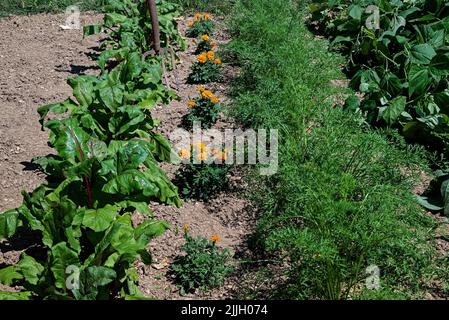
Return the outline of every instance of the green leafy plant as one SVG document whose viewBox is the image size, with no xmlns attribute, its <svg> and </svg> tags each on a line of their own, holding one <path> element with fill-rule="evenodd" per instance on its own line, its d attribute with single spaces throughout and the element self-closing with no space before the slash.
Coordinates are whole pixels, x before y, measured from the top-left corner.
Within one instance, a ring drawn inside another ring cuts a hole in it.
<svg viewBox="0 0 449 320">
<path fill-rule="evenodd" d="M 131 223 L 131 213 L 136 210 L 147 215 L 151 213 L 148 208 L 150 201 L 154 200 L 169 204 L 179 204 L 175 188 L 157 166 L 154 161 L 152 146 L 147 142 L 139 140 L 121 141 L 113 141 L 108 145 L 92 137 L 80 128 L 73 119 L 66 119 L 51 130 L 55 133 L 54 146 L 59 155 L 34 159 L 35 163 L 39 164 L 50 177 L 52 182 L 39 187 L 30 194 L 23 193 L 24 201 L 23 206 L 0 215 L 0 238 L 10 237 L 16 233 L 18 226 L 41 234 L 42 248 L 47 248 L 44 258 L 33 258 L 25 254 L 20 263 L 12 268 L 16 276 L 5 284 L 11 284 L 13 280 L 23 280 L 22 285 L 40 298 L 55 298 L 98 299 L 118 295 L 124 298 L 128 295 L 139 295 L 135 282 L 137 278 L 133 265 L 136 258 L 140 256 L 146 263 L 151 260 L 150 254 L 145 249 L 150 239 L 160 234 L 168 227 L 167 223 L 149 219 L 135 229 Z M 66 285 L 67 276 L 67 268 L 72 266 L 80 270 L 82 288 L 70 290 Z M 33 267 L 33 273 L 29 275 L 28 264 L 29 260 Z"/>
<path fill-rule="evenodd" d="M 220 240 L 219 236 L 215 235 L 208 239 L 201 237 L 193 237 L 188 234 L 188 226 L 184 226 L 184 237 L 186 241 L 182 248 L 185 252 L 185 255 L 177 257 L 171 266 L 171 270 L 175 276 L 176 282 L 182 289 L 182 293 L 191 292 L 198 288 L 204 290 L 208 290 L 223 285 L 225 279 L 233 270 L 229 263 L 232 256 L 228 249 L 221 249 L 217 247 L 216 242 Z"/>
<path fill-rule="evenodd" d="M 235 119 L 252 128 L 279 128 L 279 170 L 274 176 L 263 177 L 256 170 L 248 181 L 253 201 L 260 211 L 253 244 L 262 259 L 275 259 L 276 263 L 267 263 L 266 267 L 280 277 L 264 277 L 263 281 L 271 285 L 260 288 L 259 281 L 253 283 L 259 299 L 358 299 L 367 280 L 366 267 L 377 265 L 381 271 L 380 283 L 382 292 L 394 292 L 411 299 L 427 293 L 429 280 L 445 284 L 448 268 L 447 259 L 439 257 L 433 243 L 435 222 L 417 205 L 411 191 L 416 184 L 415 173 L 429 170 L 424 148 L 417 145 L 410 145 L 392 129 L 374 130 L 361 125 L 363 118 L 358 114 L 345 112 L 335 106 L 334 98 L 350 94 L 352 89 L 331 85 L 331 81 L 345 77 L 338 67 L 345 62 L 342 56 L 328 51 L 328 42 L 314 36 L 303 23 L 306 13 L 300 5 L 303 1 L 288 2 L 281 0 L 237 1 L 228 26 L 233 37 L 227 48 L 242 68 L 232 90 L 234 102 L 231 112 Z"/>
<path fill-rule="evenodd" d="M 222 60 L 217 57 L 214 51 L 209 51 L 201 54 L 197 56 L 197 61 L 192 65 L 190 74 L 187 80 L 191 83 L 196 83 L 203 84 L 207 83 L 220 81 L 222 78 L 222 66 L 221 68 Z"/>
<path fill-rule="evenodd" d="M 19 264 L 0 269 L 0 283 L 7 285 L 21 285 L 25 290 L 21 292 L 0 292 L 0 299 L 80 299 L 143 298 L 137 287 L 138 275 L 134 266 L 136 259 L 141 258 L 144 263 L 151 263 L 151 254 L 146 250 L 151 239 L 162 234 L 169 226 L 166 222 L 153 219 L 149 206 L 153 201 L 169 205 L 181 206 L 177 189 L 159 167 L 159 161 L 169 161 L 172 147 L 165 138 L 153 130 L 159 122 L 152 118 L 150 111 L 158 103 L 166 103 L 176 96 L 162 85 L 162 61 L 155 58 L 147 58 L 142 54 L 144 42 L 134 42 L 129 38 L 130 42 L 118 43 L 120 59 L 116 59 L 114 67 L 105 69 L 106 57 L 101 64 L 102 72 L 100 76 L 82 76 L 68 80 L 75 98 L 39 108 L 41 126 L 50 130 L 49 143 L 57 153 L 31 160 L 48 176 L 48 183 L 41 185 L 30 193 L 23 192 L 23 204 L 18 208 L 0 214 L 0 239 L 6 239 L 22 232 L 30 232 L 38 235 L 37 251 L 24 249 Z M 144 13 L 138 10 L 142 1 L 108 1 L 111 10 L 132 11 L 135 18 Z M 133 18 L 131 14 L 121 16 L 112 13 L 104 19 L 114 19 L 113 25 L 127 25 Z M 135 212 L 147 215 L 148 219 L 137 226 L 132 223 L 131 215 Z M 129 36 L 122 30 L 116 34 L 120 41 Z"/>
<path fill-rule="evenodd" d="M 347 57 L 347 71 L 351 79 L 350 83 L 351 87 L 363 93 L 364 97 L 360 102 L 355 96 L 347 100 L 345 107 L 350 110 L 360 110 L 369 122 L 378 125 L 398 126 L 406 137 L 428 144 L 429 138 L 433 139 L 434 144 L 442 144 L 437 140 L 447 140 L 449 117 L 447 106 L 449 102 L 449 56 L 446 49 L 449 44 L 447 22 L 449 18 L 449 4 L 444 1 L 436 0 L 408 1 L 389 1 L 370 0 L 366 1 L 313 1 L 310 7 L 311 16 L 310 25 L 331 38 L 331 47 L 344 53 Z M 379 13 L 378 21 L 373 20 L 373 5 Z"/>
<path fill-rule="evenodd" d="M 152 44 L 149 36 L 152 30 L 150 17 L 146 0 L 107 0 L 103 10 L 105 12 L 103 24 L 99 25 L 90 25 L 84 27 L 84 35 L 87 36 L 101 32 L 105 32 L 108 36 L 102 41 L 101 48 L 105 50 L 99 55 L 98 60 L 99 65 L 103 70 L 106 65 L 112 61 L 116 61 L 120 62 L 127 53 L 132 52 L 138 52 L 142 54 L 149 52 Z M 165 1 L 157 1 L 157 6 L 159 17 L 159 21 L 161 36 L 161 47 L 165 49 L 165 54 L 173 53 L 173 49 L 185 50 L 187 44 L 177 30 L 177 24 L 174 18 L 179 15 L 178 5 Z"/>
<path fill-rule="evenodd" d="M 201 35 L 211 35 L 213 32 L 214 28 L 214 24 L 211 20 L 210 14 L 206 13 L 196 13 L 194 19 L 187 24 L 189 28 L 185 34 L 189 37 L 196 38 L 200 36 Z"/>
<path fill-rule="evenodd" d="M 216 42 L 212 40 L 210 36 L 206 34 L 202 35 L 201 36 L 197 42 L 197 47 L 195 53 L 197 54 L 201 54 L 201 53 L 215 50 L 216 46 Z"/>
<path fill-rule="evenodd" d="M 229 187 L 229 183 L 227 175 L 230 168 L 225 162 L 227 159 L 227 151 L 219 148 L 210 148 L 202 143 L 197 143 L 189 149 L 180 149 L 179 156 L 183 159 L 183 163 L 175 179 L 175 183 L 180 188 L 180 192 L 183 197 L 188 199 L 191 198 L 204 200 L 208 200 L 217 193 L 225 190 Z"/>
<path fill-rule="evenodd" d="M 208 129 L 214 125 L 217 121 L 219 117 L 220 109 L 220 100 L 214 96 L 212 92 L 203 87 L 199 87 L 200 96 L 188 102 L 189 113 L 184 116 L 182 121 L 185 128 L 192 129 L 194 122 L 200 122 L 203 129 Z"/>
<path fill-rule="evenodd" d="M 151 115 L 151 110 L 158 102 L 167 103 L 176 96 L 162 84 L 162 69 L 157 60 L 142 61 L 138 52 L 126 54 L 123 61 L 113 69 L 99 77 L 87 75 L 68 80 L 69 85 L 73 88 L 73 94 L 77 101 L 69 99 L 62 102 L 41 107 L 37 110 L 41 116 L 41 122 L 43 126 L 51 128 L 60 121 L 54 118 L 46 122 L 46 117 L 50 112 L 56 115 L 69 113 L 70 117 L 76 120 L 85 131 L 107 143 L 113 140 L 124 140 L 134 138 L 149 139 L 157 150 L 166 150 L 157 156 L 162 160 L 169 160 L 170 146 L 168 142 L 153 130 L 158 123 Z"/>
</svg>

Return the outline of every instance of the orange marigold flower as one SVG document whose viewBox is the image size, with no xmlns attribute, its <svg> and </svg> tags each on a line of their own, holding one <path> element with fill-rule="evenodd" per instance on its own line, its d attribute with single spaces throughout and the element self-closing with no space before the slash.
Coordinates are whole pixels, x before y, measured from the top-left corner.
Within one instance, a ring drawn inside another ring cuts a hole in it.
<svg viewBox="0 0 449 320">
<path fill-rule="evenodd" d="M 213 97 L 213 93 L 209 90 L 205 90 L 201 93 L 203 97 L 207 99 L 211 99 Z"/>
<path fill-rule="evenodd" d="M 210 60 L 214 60 L 215 53 L 213 51 L 209 51 L 208 53 L 207 51 L 207 58 Z"/>
<path fill-rule="evenodd" d="M 219 235 L 212 235 L 210 238 L 211 241 L 216 242 L 220 241 L 221 239 Z"/>
<path fill-rule="evenodd" d="M 227 152 L 225 151 L 219 151 L 218 153 L 214 154 L 213 158 L 217 160 L 219 160 L 223 161 L 223 162 L 227 160 Z"/>
<path fill-rule="evenodd" d="M 185 160 L 190 158 L 190 150 L 186 149 L 181 149 L 178 153 L 178 154 L 181 158 Z"/>
<path fill-rule="evenodd" d="M 209 39 L 209 36 L 206 34 L 201 36 L 201 40 L 206 41 L 210 40 Z"/>
<path fill-rule="evenodd" d="M 188 107 L 192 108 L 196 106 L 196 103 L 194 101 L 190 101 L 187 103 Z"/>
<path fill-rule="evenodd" d="M 221 64 L 222 62 L 222 60 L 218 58 L 217 58 L 213 61 L 217 64 Z"/>
<path fill-rule="evenodd" d="M 195 18 L 197 18 L 198 19 L 203 17 L 203 16 L 200 12 L 196 12 L 198 13 L 195 13 Z"/>
<path fill-rule="evenodd" d="M 207 20 L 211 19 L 210 18 L 210 15 L 207 13 L 204 14 L 204 19 Z"/>
<path fill-rule="evenodd" d="M 220 99 L 216 97 L 212 97 L 211 96 L 210 101 L 215 104 L 220 102 Z"/>
<path fill-rule="evenodd" d="M 193 27 L 193 26 L 195 22 L 193 21 L 191 21 L 187 23 L 188 28 L 189 27 Z"/>
<path fill-rule="evenodd" d="M 208 59 L 208 58 L 206 54 L 202 54 L 197 57 L 198 62 L 202 63 L 203 65 Z"/>
</svg>

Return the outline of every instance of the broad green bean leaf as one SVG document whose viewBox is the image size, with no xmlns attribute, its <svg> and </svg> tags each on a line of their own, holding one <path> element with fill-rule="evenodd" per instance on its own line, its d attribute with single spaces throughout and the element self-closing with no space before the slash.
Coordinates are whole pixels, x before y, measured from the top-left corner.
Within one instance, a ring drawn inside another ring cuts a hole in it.
<svg viewBox="0 0 449 320">
<path fill-rule="evenodd" d="M 430 70 L 431 74 L 437 77 L 449 76 L 449 54 L 438 54 L 431 60 L 430 65 Z"/>
<path fill-rule="evenodd" d="M 385 120 L 388 125 L 392 125 L 399 117 L 401 114 L 405 109 L 406 102 L 406 98 L 403 96 L 399 96 L 391 101 L 386 107 L 383 107 L 379 109 L 379 116 L 384 120 Z"/>
<path fill-rule="evenodd" d="M 406 19 L 403 17 L 399 15 L 394 15 L 390 23 L 390 30 L 392 31 L 393 35 L 396 35 L 397 32 L 400 28 L 405 26 L 406 24 Z"/>
<path fill-rule="evenodd" d="M 429 76 L 429 72 L 428 68 L 416 66 L 412 66 L 409 73 L 409 86 L 408 88 L 409 96 L 419 96 L 425 93 L 427 88 L 431 84 L 431 80 Z"/>
<path fill-rule="evenodd" d="M 412 63 L 417 64 L 425 65 L 429 64 L 433 57 L 437 55 L 435 51 L 431 45 L 427 43 L 423 44 L 421 44 L 413 46 L 410 50 L 410 54 L 409 58 Z"/>
</svg>

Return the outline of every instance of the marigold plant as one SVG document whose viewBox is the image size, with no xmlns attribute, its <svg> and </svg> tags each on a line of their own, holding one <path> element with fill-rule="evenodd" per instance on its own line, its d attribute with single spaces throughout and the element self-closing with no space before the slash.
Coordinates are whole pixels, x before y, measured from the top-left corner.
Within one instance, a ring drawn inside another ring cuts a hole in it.
<svg viewBox="0 0 449 320">
<path fill-rule="evenodd" d="M 201 87 L 199 89 L 199 96 L 192 100 L 187 103 L 189 110 L 188 114 L 185 115 L 182 120 L 183 127 L 187 129 L 192 129 L 194 122 L 200 122 L 202 129 L 208 129 L 212 127 L 217 121 L 219 117 L 220 109 L 220 99 L 215 96 L 211 91 Z"/>
<path fill-rule="evenodd" d="M 207 35 L 212 34 L 212 33 L 214 29 L 214 24 L 211 20 L 211 18 L 210 14 L 206 13 L 196 13 L 194 19 L 188 22 L 187 25 L 189 28 L 186 33 L 188 37 L 196 38 L 200 36 L 201 35 Z"/>
<path fill-rule="evenodd" d="M 219 235 L 215 235 L 208 239 L 201 237 L 193 237 L 189 235 L 189 228 L 183 230 L 186 242 L 182 248 L 186 253 L 177 257 L 171 266 L 171 271 L 175 277 L 175 281 L 181 288 L 181 294 L 194 291 L 199 288 L 205 291 L 223 285 L 225 279 L 234 269 L 231 265 L 232 254 L 229 249 L 220 249 L 215 243 L 220 240 Z"/>
<path fill-rule="evenodd" d="M 220 147 L 209 146 L 201 142 L 197 142 L 188 148 L 183 148 L 179 150 L 179 155 L 183 162 L 181 167 L 177 174 L 175 181 L 179 188 L 181 196 L 187 199 L 191 198 L 201 200 L 208 200 L 216 194 L 229 188 L 229 181 L 227 175 L 231 166 L 225 163 L 228 159 L 228 154 L 227 150 Z"/>
<path fill-rule="evenodd" d="M 190 74 L 188 80 L 191 83 L 203 83 L 216 82 L 222 80 L 222 61 L 213 50 L 209 50 L 198 55 L 196 59 L 197 61 L 192 65 Z"/>
<path fill-rule="evenodd" d="M 195 52 L 198 54 L 202 54 L 200 53 L 205 52 L 211 51 L 216 49 L 217 45 L 215 41 L 213 41 L 209 35 L 205 34 L 200 37 L 199 38 L 196 42 L 197 44 L 197 48 Z"/>
</svg>

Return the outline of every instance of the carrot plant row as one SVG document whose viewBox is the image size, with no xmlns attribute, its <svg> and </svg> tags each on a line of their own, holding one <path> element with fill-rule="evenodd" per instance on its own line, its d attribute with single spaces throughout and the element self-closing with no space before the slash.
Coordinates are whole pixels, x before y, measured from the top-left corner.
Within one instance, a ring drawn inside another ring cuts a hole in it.
<svg viewBox="0 0 449 320">
<path fill-rule="evenodd" d="M 167 103 L 177 95 L 162 83 L 164 63 L 161 58 L 149 55 L 151 44 L 148 36 L 151 31 L 151 20 L 144 0 L 107 0 L 104 9 L 105 13 L 103 25 L 85 27 L 86 36 L 103 30 L 107 36 L 100 47 L 104 50 L 97 59 L 102 73 L 98 76 L 84 75 L 68 80 L 75 98 L 39 108 L 42 127 L 50 131 L 49 143 L 56 153 L 32 160 L 47 174 L 48 181 L 30 193 L 23 192 L 23 203 L 20 207 L 0 214 L 0 239 L 11 238 L 18 234 L 32 233 L 38 242 L 33 249 L 23 250 L 19 264 L 0 269 L 0 283 L 11 286 L 18 285 L 24 289 L 19 292 L 0 292 L 0 298 L 29 299 L 97 299 L 142 297 L 137 285 L 138 275 L 133 263 L 140 257 L 144 263 L 151 263 L 151 254 L 146 248 L 151 239 L 162 234 L 169 226 L 166 222 L 154 220 L 148 205 L 153 201 L 176 206 L 181 205 L 177 189 L 158 166 L 158 162 L 169 161 L 171 150 L 169 142 L 154 130 L 158 123 L 151 115 L 151 110 L 156 104 Z M 162 44 L 166 52 L 184 48 L 185 44 L 176 27 L 177 6 L 165 1 L 158 1 Z M 136 227 L 132 221 L 132 214 L 136 211 L 149 217 L 146 221 Z"/>
</svg>

